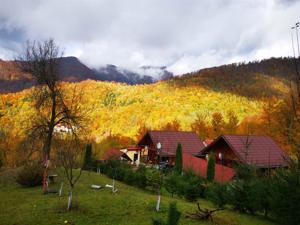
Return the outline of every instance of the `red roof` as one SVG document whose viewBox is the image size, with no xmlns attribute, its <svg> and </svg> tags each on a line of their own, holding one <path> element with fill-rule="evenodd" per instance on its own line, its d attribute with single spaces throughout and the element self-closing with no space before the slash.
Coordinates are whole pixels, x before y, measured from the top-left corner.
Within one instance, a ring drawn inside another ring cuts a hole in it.
<svg viewBox="0 0 300 225">
<path fill-rule="evenodd" d="M 142 147 L 138 146 L 129 146 L 131 147 L 127 147 L 126 150 L 129 151 L 141 151 L 142 149 Z"/>
<path fill-rule="evenodd" d="M 287 162 L 286 160 L 288 156 L 282 150 L 271 137 L 267 136 L 251 135 L 222 135 L 204 149 L 203 148 L 202 152 L 206 152 L 210 150 L 214 145 L 223 140 L 225 141 L 239 159 L 243 162 L 261 167 L 267 168 L 270 167 L 274 167 L 287 166 Z"/>
<path fill-rule="evenodd" d="M 196 154 L 198 153 L 205 147 L 195 132 L 194 132 L 172 131 L 148 131 L 145 135 L 141 140 L 140 143 L 145 137 L 146 139 L 147 135 L 151 138 L 152 142 L 155 147 L 159 141 L 161 144 L 161 151 L 162 151 L 161 155 L 166 156 L 175 156 L 176 154 L 176 149 L 179 142 L 182 146 L 182 149 L 183 153 Z"/>
<path fill-rule="evenodd" d="M 120 150 L 112 148 L 112 149 L 107 150 L 102 157 L 103 160 L 110 160 L 108 159 L 119 160 L 124 154 L 126 155 L 125 153 L 120 151 Z"/>
</svg>

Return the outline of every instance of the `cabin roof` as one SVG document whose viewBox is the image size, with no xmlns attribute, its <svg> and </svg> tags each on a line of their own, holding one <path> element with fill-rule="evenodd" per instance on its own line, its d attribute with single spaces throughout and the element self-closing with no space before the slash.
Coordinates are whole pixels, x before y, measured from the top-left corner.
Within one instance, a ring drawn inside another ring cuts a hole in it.
<svg viewBox="0 0 300 225">
<path fill-rule="evenodd" d="M 209 152 L 212 148 L 218 144 L 219 144 L 223 139 L 226 143 L 239 159 L 243 162 L 265 168 L 274 167 L 287 166 L 287 162 L 288 156 L 284 152 L 271 137 L 267 136 L 257 135 L 221 135 L 217 139 L 207 146 L 200 152 L 203 154 Z"/>
<path fill-rule="evenodd" d="M 196 154 L 200 152 L 204 147 L 204 145 L 195 132 L 175 131 L 148 131 L 144 136 L 139 142 L 138 145 L 142 145 L 144 141 L 146 138 L 150 138 L 154 146 L 156 146 L 158 142 L 160 142 L 162 147 L 161 148 L 161 155 L 164 156 L 175 156 L 176 154 L 176 149 L 179 142 L 182 146 L 182 149 L 183 153 Z"/>
<path fill-rule="evenodd" d="M 107 150 L 102 157 L 102 160 L 118 160 L 122 157 L 127 159 L 130 158 L 126 155 L 127 154 L 117 149 L 113 148 L 112 148 L 108 150 Z"/>
</svg>

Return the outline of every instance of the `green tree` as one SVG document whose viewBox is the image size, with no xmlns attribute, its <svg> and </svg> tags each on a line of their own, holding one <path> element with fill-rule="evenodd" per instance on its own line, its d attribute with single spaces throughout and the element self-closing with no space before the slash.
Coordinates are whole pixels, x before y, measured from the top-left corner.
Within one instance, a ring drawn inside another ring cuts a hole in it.
<svg viewBox="0 0 300 225">
<path fill-rule="evenodd" d="M 179 224 L 179 220 L 181 216 L 181 211 L 180 213 L 177 209 L 176 202 L 171 202 L 169 205 L 168 218 L 167 222 L 165 222 L 160 219 L 153 219 L 153 225 L 177 225 Z"/>
<path fill-rule="evenodd" d="M 208 158 L 207 169 L 207 180 L 212 181 L 214 180 L 215 172 L 215 155 L 212 153 L 211 153 Z"/>
<path fill-rule="evenodd" d="M 178 181 L 180 178 L 181 177 L 176 174 L 172 174 L 172 175 L 167 177 L 165 181 L 165 186 L 166 190 L 172 195 L 173 198 L 174 193 L 178 192 L 177 191 L 177 187 L 178 189 L 177 185 Z"/>
<path fill-rule="evenodd" d="M 170 203 L 169 207 L 168 218 L 167 225 L 176 225 L 180 222 L 179 221 L 181 214 L 177 209 L 176 203 L 175 202 L 171 202 L 173 203 Z"/>
<path fill-rule="evenodd" d="M 178 143 L 176 151 L 176 158 L 174 170 L 179 174 L 183 173 L 182 172 L 182 165 L 183 167 L 182 163 L 183 165 L 182 158 L 182 147 L 180 143 Z"/>
<path fill-rule="evenodd" d="M 205 197 L 206 197 L 216 205 L 219 207 L 224 207 L 224 205 L 228 203 L 228 193 L 226 184 L 212 183 L 205 192 Z"/>
<path fill-rule="evenodd" d="M 85 154 L 84 158 L 83 169 L 89 169 L 92 165 L 92 146 L 91 144 L 87 144 L 85 148 Z"/>
<path fill-rule="evenodd" d="M 283 169 L 277 170 L 275 174 L 273 179 L 272 186 L 270 189 L 271 193 L 271 209 L 278 220 L 281 224 L 295 225 L 300 224 L 300 213 L 299 215 L 300 207 L 299 203 L 300 199 L 300 170 L 299 163 L 296 163 L 296 165 L 291 165 L 289 169 Z"/>
</svg>

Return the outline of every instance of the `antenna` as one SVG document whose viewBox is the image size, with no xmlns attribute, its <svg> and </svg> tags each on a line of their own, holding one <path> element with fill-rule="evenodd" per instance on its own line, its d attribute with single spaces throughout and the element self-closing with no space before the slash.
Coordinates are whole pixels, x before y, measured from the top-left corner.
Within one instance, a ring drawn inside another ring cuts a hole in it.
<svg viewBox="0 0 300 225">
<path fill-rule="evenodd" d="M 298 54 L 298 58 L 300 55 L 299 41 L 298 35 L 298 31 L 299 23 L 298 21 L 295 25 L 296 32 L 297 44 Z"/>
<path fill-rule="evenodd" d="M 296 57 L 294 44 L 293 31 L 295 28 L 296 27 L 291 27 L 291 37 L 292 45 L 293 55 L 295 59 Z"/>
</svg>

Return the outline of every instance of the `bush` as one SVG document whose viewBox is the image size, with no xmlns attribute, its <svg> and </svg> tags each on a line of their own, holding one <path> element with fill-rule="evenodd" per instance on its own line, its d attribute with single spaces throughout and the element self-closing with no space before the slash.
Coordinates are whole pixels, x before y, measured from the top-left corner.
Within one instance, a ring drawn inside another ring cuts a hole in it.
<svg viewBox="0 0 300 225">
<path fill-rule="evenodd" d="M 237 163 L 234 168 L 236 173 L 235 176 L 237 179 L 244 180 L 250 180 L 255 178 L 256 176 L 257 171 L 256 171 L 255 167 L 241 163 Z"/>
<path fill-rule="evenodd" d="M 229 189 L 230 196 L 229 201 L 234 207 L 237 211 L 244 212 L 253 214 L 260 211 L 264 210 L 267 205 L 268 193 L 267 195 L 266 189 L 264 185 L 261 181 L 262 178 L 258 178 L 247 181 L 241 180 L 239 180 L 235 181 L 230 184 Z"/>
<path fill-rule="evenodd" d="M 114 179 L 121 181 L 124 181 L 126 172 L 126 169 L 122 167 L 118 167 L 113 169 L 114 173 Z"/>
<path fill-rule="evenodd" d="M 270 190 L 271 194 L 271 209 L 280 223 L 281 224 L 295 225 L 300 224 L 300 213 L 299 215 L 300 208 L 300 170 L 298 162 L 297 165 L 293 165 L 288 169 L 284 169 L 276 171 Z"/>
<path fill-rule="evenodd" d="M 212 183 L 208 188 L 205 193 L 206 198 L 213 202 L 213 203 L 219 207 L 224 207 L 228 202 L 228 192 L 227 185 L 223 184 L 216 183 Z"/>
<path fill-rule="evenodd" d="M 164 225 L 166 224 L 162 221 L 163 220 L 159 218 L 155 218 L 153 219 L 152 220 L 152 224 L 155 225 Z"/>
<path fill-rule="evenodd" d="M 93 164 L 92 155 L 92 146 L 91 144 L 87 144 L 85 150 L 84 160 L 83 165 L 83 169 L 87 170 L 92 168 Z"/>
<path fill-rule="evenodd" d="M 19 184 L 23 186 L 29 187 L 38 186 L 42 184 L 43 176 L 43 168 L 41 164 L 34 162 L 30 163 L 29 163 L 24 166 L 20 170 L 17 174 L 16 181 Z"/>
<path fill-rule="evenodd" d="M 176 204 L 177 203 L 173 202 L 169 204 L 168 218 L 167 222 L 164 222 L 162 219 L 158 218 L 152 220 L 152 224 L 155 225 L 178 225 L 181 214 L 182 213 L 177 210 L 177 208 Z"/>
<path fill-rule="evenodd" d="M 179 221 L 181 214 L 177 209 L 176 203 L 175 202 L 171 202 L 169 206 L 168 217 L 167 225 L 176 225 L 180 222 Z"/>
<path fill-rule="evenodd" d="M 147 182 L 147 186 L 153 191 L 157 191 L 157 190 L 160 185 L 160 171 L 159 171 L 155 169 L 150 169 L 152 170 L 147 170 L 146 175 Z"/>
<path fill-rule="evenodd" d="M 180 178 L 181 177 L 176 174 L 171 174 L 173 175 L 168 176 L 165 180 L 164 184 L 166 189 L 172 196 L 172 198 L 175 193 L 178 193 L 178 181 Z"/>
<path fill-rule="evenodd" d="M 134 185 L 140 188 L 146 188 L 147 184 L 147 176 L 146 178 L 147 171 L 145 167 L 141 165 L 135 172 L 130 165 L 122 163 L 116 160 L 108 160 L 110 161 L 102 162 L 97 162 L 97 167 L 99 167 L 101 171 L 109 177 L 120 181 L 124 181 L 126 183 L 130 185 Z"/>
<path fill-rule="evenodd" d="M 139 187 L 140 188 L 146 188 L 147 184 L 146 171 L 146 167 L 141 165 L 138 169 L 135 174 L 135 185 Z"/>
<path fill-rule="evenodd" d="M 124 182 L 127 184 L 132 185 L 135 183 L 135 176 L 134 172 L 130 169 L 126 169 L 128 170 L 125 170 L 124 178 Z"/>
<path fill-rule="evenodd" d="M 242 164 L 238 164 L 235 166 L 236 176 L 237 180 L 233 181 L 228 185 L 229 201 L 234 207 L 237 210 L 241 212 L 249 213 L 253 214 L 257 212 L 264 212 L 266 216 L 270 208 L 270 179 L 262 174 L 254 167 L 248 165 Z"/>
<path fill-rule="evenodd" d="M 191 184 L 187 183 L 183 185 L 184 198 L 188 201 L 196 201 L 199 196 L 200 198 L 200 191 L 198 186 L 194 184 Z"/>
<path fill-rule="evenodd" d="M 178 195 L 183 196 L 186 200 L 190 201 L 194 201 L 199 197 L 203 197 L 204 195 L 204 191 L 203 180 L 199 177 L 195 175 L 192 171 L 189 171 L 178 177 L 180 178 L 177 181 L 177 191 Z"/>
</svg>

